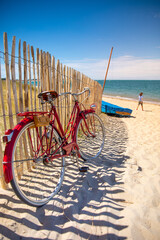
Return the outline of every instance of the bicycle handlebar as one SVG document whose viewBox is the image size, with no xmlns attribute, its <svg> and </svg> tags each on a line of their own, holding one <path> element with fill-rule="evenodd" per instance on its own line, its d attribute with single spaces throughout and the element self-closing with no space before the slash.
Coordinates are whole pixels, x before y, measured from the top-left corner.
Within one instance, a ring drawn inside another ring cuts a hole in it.
<svg viewBox="0 0 160 240">
<path fill-rule="evenodd" d="M 83 91 L 79 93 L 72 93 L 73 96 L 78 96 L 86 92 L 87 91 L 89 91 L 88 98 L 90 95 L 90 91 L 89 87 L 85 87 Z"/>
<path fill-rule="evenodd" d="M 76 100 L 77 100 L 76 96 L 78 96 L 86 92 L 87 91 L 89 91 L 89 93 L 87 97 L 86 97 L 87 99 L 90 95 L 90 89 L 87 87 L 85 87 L 83 91 L 79 93 L 72 93 L 70 92 L 60 93 L 58 96 L 57 92 L 53 91 L 54 90 L 49 91 L 45 91 L 41 93 L 38 94 L 38 98 L 42 99 L 41 100 L 41 104 L 44 104 L 45 102 L 46 101 L 50 103 L 59 96 L 68 95 L 66 94 L 71 94 L 75 99 Z"/>
<path fill-rule="evenodd" d="M 89 87 L 85 87 L 83 91 L 79 93 L 75 93 L 67 92 L 59 94 L 59 96 L 70 94 L 73 96 L 78 96 L 86 92 L 87 91 L 89 91 L 89 93 L 87 97 L 91 96 L 90 95 L 90 91 Z"/>
</svg>

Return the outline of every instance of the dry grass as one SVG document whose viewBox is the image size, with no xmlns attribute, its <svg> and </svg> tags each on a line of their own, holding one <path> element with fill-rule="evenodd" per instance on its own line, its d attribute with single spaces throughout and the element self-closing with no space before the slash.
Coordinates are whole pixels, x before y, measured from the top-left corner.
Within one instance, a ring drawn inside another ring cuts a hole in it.
<svg viewBox="0 0 160 240">
<path fill-rule="evenodd" d="M 5 117 L 6 124 L 8 129 L 10 128 L 9 123 L 9 115 L 7 97 L 6 81 L 4 79 L 2 82 L 3 99 L 4 103 L 4 107 L 5 113 L 3 113 L 2 106 L 2 101 L 0 101 L 1 102 L 0 107 L 0 131 L 1 135 L 3 135 L 5 131 L 4 120 Z M 13 116 L 12 115 L 14 124 L 15 126 L 17 122 L 16 118 L 15 101 L 13 93 L 12 85 L 11 87 L 11 105 Z M 30 86 L 28 84 L 28 98 L 29 110 L 31 110 L 32 109 L 31 102 Z M 17 96 L 18 108 L 19 109 L 20 109 L 19 96 L 19 85 L 17 81 L 16 86 Z M 34 86 L 32 86 L 32 101 L 34 105 Z M 36 106 L 37 108 L 38 106 L 38 100 L 37 96 L 38 92 L 36 88 Z M 25 111 L 24 100 L 24 90 L 23 93 L 23 108 Z M 5 114 L 5 116 L 2 115 Z M 34 109 L 34 106 L 33 107 Z"/>
</svg>

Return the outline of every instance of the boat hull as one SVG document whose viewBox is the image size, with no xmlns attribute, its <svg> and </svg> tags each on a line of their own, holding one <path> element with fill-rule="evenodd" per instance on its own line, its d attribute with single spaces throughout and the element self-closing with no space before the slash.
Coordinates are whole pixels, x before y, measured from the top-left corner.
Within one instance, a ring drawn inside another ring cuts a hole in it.
<svg viewBox="0 0 160 240">
<path fill-rule="evenodd" d="M 113 104 L 107 103 L 109 102 L 102 101 L 101 111 L 104 113 L 108 114 L 112 114 L 122 116 L 130 116 L 132 112 L 132 110 L 128 108 L 124 108 Z"/>
</svg>

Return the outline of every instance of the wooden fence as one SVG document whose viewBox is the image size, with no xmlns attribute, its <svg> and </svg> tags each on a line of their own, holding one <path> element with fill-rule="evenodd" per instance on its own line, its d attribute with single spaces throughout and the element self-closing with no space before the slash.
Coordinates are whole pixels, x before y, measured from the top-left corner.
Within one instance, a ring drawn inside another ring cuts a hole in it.
<svg viewBox="0 0 160 240">
<path fill-rule="evenodd" d="M 2 164 L 5 145 L 2 142 L 2 136 L 7 129 L 13 128 L 20 119 L 18 118 L 17 114 L 18 112 L 34 110 L 41 110 L 41 104 L 37 97 L 39 92 L 53 89 L 59 93 L 66 92 L 81 92 L 85 87 L 89 87 L 91 91 L 91 96 L 82 103 L 88 108 L 92 102 L 97 104 L 97 113 L 101 113 L 102 88 L 99 83 L 93 80 L 81 73 L 64 65 L 58 60 L 55 63 L 55 57 L 37 48 L 35 52 L 34 46 L 28 46 L 24 40 L 22 48 L 21 44 L 21 40 L 19 40 L 18 47 L 18 56 L 16 56 L 16 37 L 13 37 L 11 55 L 8 51 L 8 44 L 7 35 L 5 32 L 3 37 L 4 45 L 4 51 L 0 52 L 0 99 L 1 104 L 0 105 L 0 182 L 2 188 L 8 188 L 4 181 Z M 71 108 L 73 104 L 73 100 L 70 95 L 66 95 L 69 96 L 63 99 L 58 98 L 56 104 L 64 128 L 71 112 Z M 1 65 L 5 65 L 5 80 L 2 80 L 1 75 Z M 80 96 L 80 101 L 83 101 L 85 94 Z"/>
</svg>

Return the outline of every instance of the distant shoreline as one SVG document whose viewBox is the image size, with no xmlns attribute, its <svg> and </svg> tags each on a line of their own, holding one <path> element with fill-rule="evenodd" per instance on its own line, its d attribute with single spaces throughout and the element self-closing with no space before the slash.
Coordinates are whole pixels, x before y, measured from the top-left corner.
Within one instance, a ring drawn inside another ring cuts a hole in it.
<svg viewBox="0 0 160 240">
<path fill-rule="evenodd" d="M 103 94 L 102 97 L 114 99 L 126 100 L 131 101 L 138 102 L 138 99 L 124 97 L 118 96 L 109 95 Z M 144 100 L 144 103 L 155 104 L 156 105 L 160 105 L 160 102 L 156 101 Z"/>
</svg>

